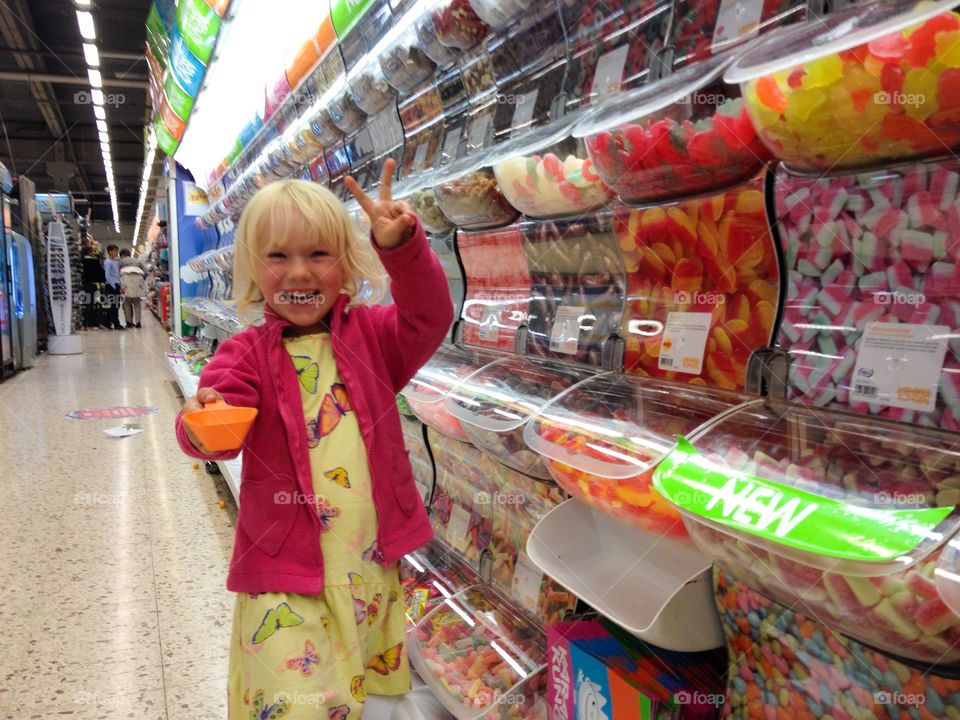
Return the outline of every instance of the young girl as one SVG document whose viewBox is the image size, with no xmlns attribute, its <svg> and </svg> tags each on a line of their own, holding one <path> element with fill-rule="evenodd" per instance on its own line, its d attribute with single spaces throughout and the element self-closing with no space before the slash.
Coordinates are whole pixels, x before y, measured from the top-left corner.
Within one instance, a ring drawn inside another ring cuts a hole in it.
<svg viewBox="0 0 960 720">
<path fill-rule="evenodd" d="M 412 476 L 395 401 L 396 394 L 440 344 L 452 320 L 453 309 L 445 275 L 410 207 L 391 199 L 393 160 L 385 163 L 378 201 L 372 200 L 348 177 L 348 187 L 370 219 L 373 244 L 392 281 L 393 305 L 369 307 L 358 304 L 357 294 L 377 295 L 377 262 L 364 247 L 343 205 L 327 190 L 306 181 L 280 181 L 260 191 L 243 211 L 235 244 L 234 292 L 242 318 L 254 302 L 265 301 L 265 324 L 245 330 L 222 344 L 201 375 L 199 394 L 186 402 L 180 415 L 221 399 L 233 405 L 257 407 L 260 411 L 244 444 L 238 528 L 226 587 L 237 593 L 228 676 L 229 717 L 236 719 L 360 720 L 366 694 L 401 695 L 410 689 L 402 590 L 396 563 L 401 556 L 425 544 L 433 534 Z M 177 417 L 177 439 L 187 455 L 226 460 L 237 452 L 209 453 Z"/>
</svg>

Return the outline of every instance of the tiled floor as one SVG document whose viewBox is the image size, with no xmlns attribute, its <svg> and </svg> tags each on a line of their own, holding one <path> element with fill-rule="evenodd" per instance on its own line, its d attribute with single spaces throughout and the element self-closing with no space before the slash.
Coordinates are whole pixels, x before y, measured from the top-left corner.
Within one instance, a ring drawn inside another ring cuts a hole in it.
<svg viewBox="0 0 960 720">
<path fill-rule="evenodd" d="M 142 330 L 84 332 L 85 352 L 80 356 L 42 357 L 36 367 L 0 384 L 0 659 L 0 719 L 66 717 L 153 720 L 221 720 L 226 717 L 225 679 L 232 597 L 224 588 L 236 511 L 225 484 L 178 451 L 171 425 L 180 403 L 162 356 L 167 338 L 153 317 L 145 314 Z M 102 430 L 122 424 L 120 420 L 71 420 L 65 415 L 73 409 L 135 405 L 158 407 L 160 412 L 140 419 L 145 431 L 135 436 L 112 440 Z"/>
</svg>

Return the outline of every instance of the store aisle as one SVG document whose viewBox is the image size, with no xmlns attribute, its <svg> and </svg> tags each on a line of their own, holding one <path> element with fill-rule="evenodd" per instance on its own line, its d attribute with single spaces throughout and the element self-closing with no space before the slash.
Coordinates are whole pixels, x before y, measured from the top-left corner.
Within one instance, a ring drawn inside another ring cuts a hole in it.
<svg viewBox="0 0 960 720">
<path fill-rule="evenodd" d="M 43 356 L 36 367 L 0 385 L 0 625 L 0 719 L 56 717 L 221 720 L 226 716 L 224 691 L 232 596 L 224 588 L 236 512 L 231 498 L 222 510 L 217 501 L 230 496 L 225 484 L 198 468 L 178 450 L 171 425 L 180 404 L 161 353 L 167 349 L 165 332 L 148 312 L 141 330 L 85 332 L 85 354 L 68 357 Z M 102 432 L 125 420 L 72 420 L 65 415 L 73 409 L 136 405 L 158 407 L 158 413 L 138 419 L 145 432 L 115 440 Z"/>
</svg>

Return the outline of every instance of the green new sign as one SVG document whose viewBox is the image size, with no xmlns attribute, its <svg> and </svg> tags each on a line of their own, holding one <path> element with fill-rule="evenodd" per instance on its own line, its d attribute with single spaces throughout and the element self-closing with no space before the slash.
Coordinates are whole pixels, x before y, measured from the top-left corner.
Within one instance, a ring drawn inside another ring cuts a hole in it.
<svg viewBox="0 0 960 720">
<path fill-rule="evenodd" d="M 180 0 L 177 9 L 177 23 L 185 43 L 191 52 L 204 64 L 208 63 L 220 26 L 220 18 L 212 8 L 203 0 Z"/>
<path fill-rule="evenodd" d="M 676 448 L 660 463 L 653 476 L 653 484 L 658 492 L 683 510 L 710 521 L 796 549 L 840 559 L 870 562 L 891 561 L 912 551 L 954 510 L 954 506 L 916 509 L 888 509 L 851 504 L 724 468 L 698 453 L 682 436 Z"/>
<path fill-rule="evenodd" d="M 347 34 L 356 22 L 364 13 L 375 0 L 335 0 L 331 9 L 331 20 L 338 37 L 342 40 Z"/>
</svg>

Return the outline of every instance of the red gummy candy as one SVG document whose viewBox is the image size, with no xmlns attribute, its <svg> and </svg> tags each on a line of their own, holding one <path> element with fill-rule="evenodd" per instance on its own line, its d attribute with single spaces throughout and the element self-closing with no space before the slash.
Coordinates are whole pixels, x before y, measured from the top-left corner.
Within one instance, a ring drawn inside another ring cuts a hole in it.
<svg viewBox="0 0 960 720">
<path fill-rule="evenodd" d="M 897 95 L 902 92 L 905 75 L 904 70 L 899 65 L 891 64 L 885 64 L 882 69 L 880 78 L 882 90 L 891 95 Z"/>
<path fill-rule="evenodd" d="M 745 107 L 738 116 L 734 118 L 718 113 L 713 120 L 714 128 L 726 144 L 732 148 L 737 149 L 751 145 L 757 139 L 756 132 Z"/>
<path fill-rule="evenodd" d="M 906 115 L 892 114 L 884 115 L 883 122 L 883 133 L 887 138 L 905 141 L 916 149 L 921 149 L 929 145 L 931 131 L 922 123 Z"/>
<path fill-rule="evenodd" d="M 907 63 L 916 68 L 924 68 L 936 53 L 936 34 L 940 32 L 957 30 L 960 25 L 956 17 L 951 13 L 945 13 L 929 20 L 911 34 L 909 41 L 909 49 L 903 56 Z"/>
<path fill-rule="evenodd" d="M 960 68 L 948 68 L 942 73 L 938 79 L 938 97 L 941 110 L 960 107 Z"/>
<path fill-rule="evenodd" d="M 802 80 L 806 73 L 803 68 L 798 68 L 792 72 L 788 78 L 788 85 L 793 89 L 798 89 L 802 87 Z"/>
<path fill-rule="evenodd" d="M 898 61 L 903 58 L 910 46 L 900 33 L 896 32 L 876 39 L 870 42 L 868 46 L 870 54 L 879 59 L 885 61 Z"/>
</svg>

